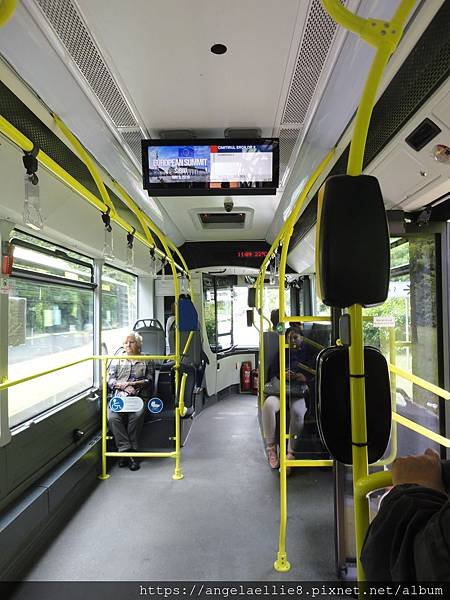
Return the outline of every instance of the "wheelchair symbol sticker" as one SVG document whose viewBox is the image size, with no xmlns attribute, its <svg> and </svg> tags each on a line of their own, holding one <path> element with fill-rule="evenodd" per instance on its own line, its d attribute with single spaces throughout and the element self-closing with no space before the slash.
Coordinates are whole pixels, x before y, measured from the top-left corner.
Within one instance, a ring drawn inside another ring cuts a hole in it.
<svg viewBox="0 0 450 600">
<path fill-rule="evenodd" d="M 124 402 L 122 398 L 120 397 L 112 397 L 110 401 L 109 406 L 112 412 L 120 412 L 123 410 L 124 406 Z"/>
<path fill-rule="evenodd" d="M 156 414 L 160 413 L 163 409 L 164 405 L 162 400 L 160 398 L 154 397 L 155 398 L 151 398 L 148 402 L 148 409 L 151 413 Z"/>
</svg>

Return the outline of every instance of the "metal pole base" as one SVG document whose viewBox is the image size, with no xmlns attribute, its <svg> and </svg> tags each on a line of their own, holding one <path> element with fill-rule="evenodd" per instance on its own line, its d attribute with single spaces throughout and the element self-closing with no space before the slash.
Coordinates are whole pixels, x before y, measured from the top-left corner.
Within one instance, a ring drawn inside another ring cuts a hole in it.
<svg viewBox="0 0 450 600">
<path fill-rule="evenodd" d="M 176 469 L 173 475 L 172 474 L 172 479 L 175 480 L 179 480 L 183 479 L 184 476 L 182 472 L 181 467 L 180 469 Z"/>
<path fill-rule="evenodd" d="M 99 476 L 98 474 L 98 479 L 102 480 L 106 480 L 110 478 L 110 475 L 108 474 L 100 474 Z"/>
<path fill-rule="evenodd" d="M 279 552 L 278 552 L 277 556 L 277 560 L 275 561 L 273 565 L 275 570 L 279 571 L 280 572 L 287 572 L 291 569 L 291 565 L 287 559 L 287 555 L 284 551 L 283 553 Z"/>
</svg>

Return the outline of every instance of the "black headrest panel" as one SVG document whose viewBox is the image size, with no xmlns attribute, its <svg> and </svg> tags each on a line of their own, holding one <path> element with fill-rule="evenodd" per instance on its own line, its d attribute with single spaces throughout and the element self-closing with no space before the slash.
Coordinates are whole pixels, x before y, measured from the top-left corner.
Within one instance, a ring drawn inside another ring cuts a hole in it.
<svg viewBox="0 0 450 600">
<path fill-rule="evenodd" d="M 375 177 L 363 175 L 357 176 L 341 175 L 331 177 L 324 183 L 319 193 L 316 232 L 316 269 L 318 285 L 318 295 L 326 305 L 344 308 L 355 304 L 372 305 L 384 302 L 388 295 L 390 260 L 389 234 L 386 214 L 381 191 L 378 181 Z"/>
<path fill-rule="evenodd" d="M 352 445 L 348 347 L 329 347 L 319 353 L 317 364 L 318 425 L 322 441 L 330 453 L 336 460 L 346 464 L 352 464 Z M 382 457 L 388 445 L 391 427 L 391 403 L 388 367 L 384 356 L 375 348 L 365 347 L 364 352 L 367 435 L 369 463 L 375 462 Z"/>
</svg>

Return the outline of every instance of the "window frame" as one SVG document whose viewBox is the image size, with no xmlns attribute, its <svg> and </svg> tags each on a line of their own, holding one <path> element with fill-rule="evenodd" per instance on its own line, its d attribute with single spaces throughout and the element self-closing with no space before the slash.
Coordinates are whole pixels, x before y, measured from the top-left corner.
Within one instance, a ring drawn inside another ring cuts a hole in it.
<svg viewBox="0 0 450 600">
<path fill-rule="evenodd" d="M 67 252 L 71 251 L 52 242 L 47 242 L 55 247 L 55 250 L 30 242 L 19 237 L 14 237 L 14 231 L 22 233 L 21 230 L 14 230 L 10 241 L 12 245 L 25 248 L 49 256 L 62 259 L 70 263 L 88 268 L 90 272 L 89 281 L 83 281 L 46 273 L 40 273 L 18 267 L 12 267 L 11 279 L 22 281 L 34 282 L 39 284 L 64 286 L 74 290 L 92 291 L 92 302 L 95 303 L 94 293 L 98 285 L 94 280 L 94 263 L 70 256 Z M 12 436 L 32 423 L 49 418 L 56 411 L 62 410 L 68 405 L 89 394 L 95 389 L 94 370 L 94 365 L 92 365 L 92 377 L 90 385 L 66 397 L 59 402 L 42 410 L 34 415 L 26 418 L 22 422 L 9 426 Z M 38 238 L 27 233 L 26 237 Z M 7 359 L 9 371 L 9 348 Z M 8 410 L 8 423 L 11 417 Z M 94 345 L 92 351 L 94 352 Z"/>
</svg>

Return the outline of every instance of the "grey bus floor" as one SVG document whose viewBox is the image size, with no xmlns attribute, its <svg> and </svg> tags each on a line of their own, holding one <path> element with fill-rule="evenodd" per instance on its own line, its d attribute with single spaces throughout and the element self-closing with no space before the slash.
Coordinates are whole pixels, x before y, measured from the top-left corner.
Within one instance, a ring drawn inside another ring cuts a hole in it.
<svg viewBox="0 0 450 600">
<path fill-rule="evenodd" d="M 313 581 L 334 580 L 333 484 L 331 471 L 314 468 L 297 468 L 288 482 L 288 510 L 287 551 L 292 567 L 289 573 L 278 573 L 273 567 L 278 547 L 279 519 L 279 475 L 268 468 L 258 425 L 255 395 L 232 395 L 207 408 L 195 419 L 182 456 L 183 480 L 172 481 L 174 459 L 146 459 L 138 472 L 112 466 L 110 479 L 100 483 L 26 575 L 25 581 L 174 581 L 178 580 L 277 581 Z"/>
</svg>

